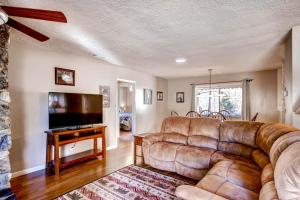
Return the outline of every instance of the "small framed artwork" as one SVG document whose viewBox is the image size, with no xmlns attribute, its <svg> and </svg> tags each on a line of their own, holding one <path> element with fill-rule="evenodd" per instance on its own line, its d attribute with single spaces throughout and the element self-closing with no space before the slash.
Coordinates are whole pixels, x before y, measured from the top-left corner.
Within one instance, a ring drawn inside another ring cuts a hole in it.
<svg viewBox="0 0 300 200">
<path fill-rule="evenodd" d="M 101 85 L 99 86 L 100 94 L 101 95 L 103 95 L 103 107 L 105 108 L 109 108 L 110 106 L 110 87 L 108 86 Z"/>
<path fill-rule="evenodd" d="M 179 103 L 184 103 L 184 92 L 176 92 L 176 102 Z"/>
<path fill-rule="evenodd" d="M 64 85 L 75 86 L 75 70 L 66 69 L 55 67 L 55 84 L 60 85 Z"/>
<path fill-rule="evenodd" d="M 152 90 L 150 89 L 144 89 L 144 104 L 152 104 Z"/>
<path fill-rule="evenodd" d="M 163 101 L 163 92 L 159 91 L 157 91 L 157 101 Z"/>
</svg>

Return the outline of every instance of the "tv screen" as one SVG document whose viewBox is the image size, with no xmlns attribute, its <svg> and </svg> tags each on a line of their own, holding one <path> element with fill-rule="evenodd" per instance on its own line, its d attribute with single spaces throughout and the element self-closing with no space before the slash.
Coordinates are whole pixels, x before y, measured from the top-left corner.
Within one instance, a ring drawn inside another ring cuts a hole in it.
<svg viewBox="0 0 300 200">
<path fill-rule="evenodd" d="M 49 129 L 53 129 L 66 127 L 70 127 L 103 123 L 102 95 L 83 94 L 71 93 L 65 93 L 49 92 L 48 97 L 49 124 Z"/>
</svg>

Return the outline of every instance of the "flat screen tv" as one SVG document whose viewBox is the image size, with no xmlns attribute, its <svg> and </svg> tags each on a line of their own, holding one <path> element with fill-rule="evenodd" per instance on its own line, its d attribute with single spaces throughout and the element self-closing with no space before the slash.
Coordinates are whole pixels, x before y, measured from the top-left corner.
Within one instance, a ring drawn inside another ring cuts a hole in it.
<svg viewBox="0 0 300 200">
<path fill-rule="evenodd" d="M 49 92 L 48 95 L 48 100 L 49 122 L 49 129 L 53 129 L 71 127 L 79 127 L 85 125 L 90 125 L 94 124 L 103 123 L 103 114 L 102 99 L 102 95 L 84 94 L 71 93 L 67 93 Z"/>
</svg>

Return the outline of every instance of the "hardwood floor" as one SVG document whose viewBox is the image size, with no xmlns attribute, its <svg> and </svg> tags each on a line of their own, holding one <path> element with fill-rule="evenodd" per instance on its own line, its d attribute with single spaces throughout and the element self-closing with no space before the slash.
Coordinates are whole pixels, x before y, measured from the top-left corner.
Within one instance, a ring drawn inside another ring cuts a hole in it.
<svg viewBox="0 0 300 200">
<path fill-rule="evenodd" d="M 12 179 L 11 184 L 13 192 L 16 194 L 17 198 L 21 200 L 26 199 L 35 200 L 52 199 L 67 192 L 77 188 L 88 183 L 113 172 L 126 166 L 133 164 L 133 145 L 132 141 L 128 141 L 120 140 L 119 147 L 113 150 L 107 151 L 107 157 L 106 161 L 102 161 L 101 158 L 82 163 L 62 170 L 59 176 L 51 175 L 45 173 L 45 170 L 38 171 L 30 174 L 18 177 Z"/>
</svg>

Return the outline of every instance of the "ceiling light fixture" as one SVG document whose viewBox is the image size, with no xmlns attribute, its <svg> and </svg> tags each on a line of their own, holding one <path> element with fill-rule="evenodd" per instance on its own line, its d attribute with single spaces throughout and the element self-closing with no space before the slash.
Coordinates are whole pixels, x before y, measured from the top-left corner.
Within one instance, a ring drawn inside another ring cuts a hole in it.
<svg viewBox="0 0 300 200">
<path fill-rule="evenodd" d="M 186 62 L 186 58 L 176 58 L 175 61 L 177 64 L 182 64 Z"/>
</svg>

